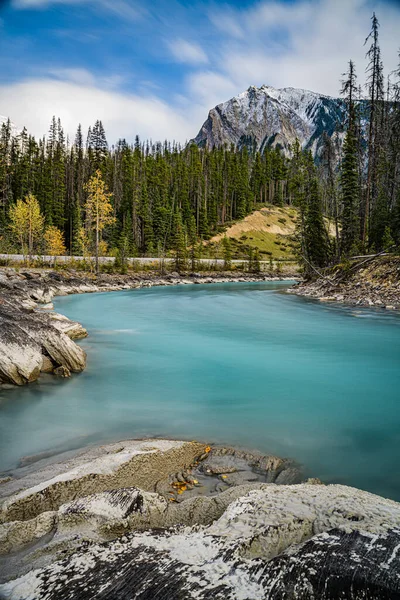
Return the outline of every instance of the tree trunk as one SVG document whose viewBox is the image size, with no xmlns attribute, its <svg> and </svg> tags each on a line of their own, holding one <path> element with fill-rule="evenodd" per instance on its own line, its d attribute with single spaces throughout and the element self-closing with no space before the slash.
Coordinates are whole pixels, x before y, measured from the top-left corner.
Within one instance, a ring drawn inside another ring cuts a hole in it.
<svg viewBox="0 0 400 600">
<path fill-rule="evenodd" d="M 97 214 L 96 231 L 96 235 L 95 254 L 95 265 L 96 275 L 100 274 L 99 273 L 99 218 Z"/>
</svg>

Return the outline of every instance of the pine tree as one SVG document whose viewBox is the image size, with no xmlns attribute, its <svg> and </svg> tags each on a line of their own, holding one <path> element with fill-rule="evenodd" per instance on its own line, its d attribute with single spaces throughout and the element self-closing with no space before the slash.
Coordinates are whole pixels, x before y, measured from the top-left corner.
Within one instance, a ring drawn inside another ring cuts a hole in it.
<svg viewBox="0 0 400 600">
<path fill-rule="evenodd" d="M 356 140 L 353 131 L 349 129 L 347 130 L 343 148 L 343 159 L 341 167 L 341 181 L 343 212 L 342 217 L 341 246 L 342 251 L 345 256 L 349 255 L 356 249 L 359 242 L 359 234 L 360 230 L 359 223 L 359 193 L 358 181 L 357 151 Z"/>
<path fill-rule="evenodd" d="M 374 12 L 373 14 L 371 31 L 365 41 L 365 45 L 371 39 L 371 45 L 366 55 L 369 61 L 367 72 L 368 73 L 369 111 L 368 138 L 368 166 L 366 195 L 364 215 L 363 234 L 363 241 L 366 241 L 367 237 L 370 214 L 377 196 L 377 165 L 381 140 L 380 133 L 381 117 L 382 105 L 384 96 L 383 70 L 379 40 L 379 22 Z"/>
<path fill-rule="evenodd" d="M 173 247 L 175 259 L 174 263 L 176 269 L 179 273 L 185 270 L 187 265 L 187 252 L 186 237 L 184 228 L 182 220 L 182 216 L 179 210 L 177 209 L 174 214 L 174 228 Z"/>
<path fill-rule="evenodd" d="M 306 236 L 307 257 L 312 266 L 323 267 L 328 264 L 329 254 L 329 247 L 328 236 L 326 231 L 322 213 L 321 200 L 319 193 L 317 178 L 315 174 L 311 174 L 309 184 L 309 194 L 306 218 L 305 232 Z"/>
<path fill-rule="evenodd" d="M 225 235 L 222 240 L 223 248 L 224 269 L 226 270 L 230 270 L 232 265 L 232 255 L 231 242 L 229 238 Z"/>
<path fill-rule="evenodd" d="M 343 148 L 343 158 L 340 175 L 342 196 L 342 227 L 340 243 L 342 251 L 346 257 L 356 250 L 359 242 L 359 217 L 360 209 L 359 200 L 360 196 L 356 132 L 357 120 L 356 97 L 357 91 L 355 67 L 353 61 L 349 60 L 349 67 L 346 78 L 343 82 L 341 93 L 345 96 L 345 100 L 347 108 L 347 128 Z"/>
</svg>

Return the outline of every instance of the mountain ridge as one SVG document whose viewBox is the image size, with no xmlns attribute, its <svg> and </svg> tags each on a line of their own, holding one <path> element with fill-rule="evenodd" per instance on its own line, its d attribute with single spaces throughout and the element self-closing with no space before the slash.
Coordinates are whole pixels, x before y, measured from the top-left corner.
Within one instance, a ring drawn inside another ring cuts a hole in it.
<svg viewBox="0 0 400 600">
<path fill-rule="evenodd" d="M 343 120 L 344 100 L 308 90 L 293 87 L 277 88 L 265 85 L 259 87 L 251 86 L 245 91 L 211 109 L 206 120 L 193 141 L 201 147 L 221 146 L 225 144 L 233 144 L 240 148 L 244 146 L 263 152 L 267 147 L 279 146 L 285 154 L 290 154 L 290 147 L 298 138 L 303 148 L 310 149 L 315 157 L 322 150 L 322 136 L 325 131 L 330 137 L 338 130 L 338 124 Z"/>
</svg>

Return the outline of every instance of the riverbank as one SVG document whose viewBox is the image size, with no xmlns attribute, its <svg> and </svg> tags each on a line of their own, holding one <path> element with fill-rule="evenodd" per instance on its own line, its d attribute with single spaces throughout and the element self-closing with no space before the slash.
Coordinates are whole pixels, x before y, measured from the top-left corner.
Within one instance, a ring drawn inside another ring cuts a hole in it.
<svg viewBox="0 0 400 600">
<path fill-rule="evenodd" d="M 287 291 L 295 294 L 320 300 L 326 302 L 339 302 L 357 306 L 375 307 L 396 310 L 400 310 L 400 257 L 384 256 L 368 261 L 358 261 L 353 264 L 348 263 L 338 268 L 325 276 L 302 282 L 294 288 Z"/>
<path fill-rule="evenodd" d="M 210 447 L 204 443 L 151 439 L 123 441 L 83 451 L 73 458 L 44 467 L 0 486 L 0 596 L 9 600 L 52 600 L 108 598 L 182 598 L 243 600 L 316 598 L 347 599 L 398 597 L 400 586 L 398 575 L 400 566 L 400 504 L 347 486 L 322 484 L 316 479 L 303 482 L 299 468 L 288 460 L 227 447 Z"/>
<path fill-rule="evenodd" d="M 84 371 L 86 363 L 86 354 L 73 340 L 81 339 L 87 336 L 87 331 L 82 325 L 52 311 L 53 307 L 51 301 L 55 296 L 134 289 L 142 287 L 239 282 L 277 281 L 281 278 L 269 278 L 264 275 L 257 275 L 242 273 L 222 273 L 181 275 L 174 273 L 161 276 L 153 272 L 148 272 L 122 275 L 112 274 L 90 275 L 75 271 L 55 271 L 40 269 L 27 269 L 1 268 L 0 276 L 0 385 L 22 385 L 37 380 L 42 372 L 54 374 L 61 377 L 69 377 L 71 373 Z"/>
</svg>

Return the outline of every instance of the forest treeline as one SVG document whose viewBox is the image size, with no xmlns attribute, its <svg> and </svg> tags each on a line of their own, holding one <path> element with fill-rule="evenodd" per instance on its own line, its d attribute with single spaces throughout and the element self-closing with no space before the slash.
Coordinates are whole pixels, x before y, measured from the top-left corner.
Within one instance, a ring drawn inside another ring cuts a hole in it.
<svg viewBox="0 0 400 600">
<path fill-rule="evenodd" d="M 15 136 L 9 120 L 0 127 L 0 251 L 10 253 L 15 251 L 81 254 L 111 254 L 120 258 L 139 255 L 156 256 L 175 255 L 184 259 L 187 253 L 201 252 L 205 240 L 263 204 L 293 205 L 299 208 L 296 239 L 299 256 L 306 269 L 322 267 L 361 252 L 390 250 L 400 246 L 400 67 L 385 78 L 379 42 L 379 23 L 374 13 L 371 31 L 366 40 L 367 72 L 367 87 L 365 95 L 358 85 L 355 64 L 350 60 L 341 91 L 345 109 L 343 122 L 337 124 L 336 132 L 332 137 L 324 136 L 323 150 L 315 162 L 310 150 L 302 150 L 298 142 L 294 142 L 290 159 L 278 148 L 266 149 L 262 154 L 247 147 L 198 148 L 193 142 L 183 147 L 179 144 L 142 142 L 137 137 L 133 145 L 123 140 L 109 147 L 102 122 L 97 120 L 85 137 L 79 125 L 73 142 L 66 137 L 60 120 L 53 118 L 48 135 L 37 140 L 24 129 Z M 327 223 L 334 226 L 336 236 L 328 235 Z M 229 243 L 222 246 L 229 257 Z M 37 223 L 32 227 L 33 213 Z"/>
</svg>

